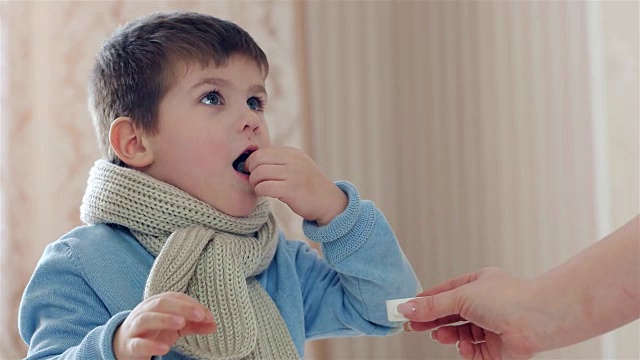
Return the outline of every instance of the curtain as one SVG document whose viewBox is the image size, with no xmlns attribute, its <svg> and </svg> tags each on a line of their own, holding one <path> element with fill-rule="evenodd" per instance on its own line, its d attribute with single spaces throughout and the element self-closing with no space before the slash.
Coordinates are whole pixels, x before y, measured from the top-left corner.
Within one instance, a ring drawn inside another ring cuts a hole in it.
<svg viewBox="0 0 640 360">
<path fill-rule="evenodd" d="M 79 205 L 86 186 L 88 171 L 99 155 L 96 140 L 87 107 L 86 84 L 94 56 L 103 41 L 122 23 L 150 12 L 173 9 L 185 9 L 203 12 L 236 22 L 252 35 L 268 56 L 271 67 L 267 85 L 270 96 L 269 108 L 266 114 L 274 143 L 304 148 L 303 139 L 304 129 L 301 118 L 300 81 L 297 53 L 299 35 L 296 5 L 292 2 L 216 2 L 204 1 L 106 1 L 0 2 L 1 70 L 0 124 L 0 197 L 1 201 L 0 232 L 0 359 L 24 358 L 27 350 L 17 331 L 17 311 L 23 290 L 45 246 L 79 224 Z M 300 219 L 292 214 L 286 206 L 274 201 L 277 216 L 288 235 L 301 239 Z"/>
<path fill-rule="evenodd" d="M 425 289 L 457 275 L 495 264 L 518 276 L 532 277 L 554 267 L 597 240 L 598 213 L 611 210 L 597 202 L 614 190 L 617 202 L 610 230 L 621 225 L 638 213 L 638 2 L 616 2 L 613 11 L 605 1 L 596 13 L 611 22 L 592 21 L 592 3 L 569 1 L 547 2 L 432 1 L 334 2 L 305 2 L 306 48 L 309 73 L 309 107 L 315 160 L 332 176 L 351 180 L 384 211 Z M 428 341 L 428 333 L 404 333 L 392 337 L 328 340 L 318 343 L 327 359 L 419 359 L 458 358 L 457 350 Z M 592 359 L 613 357 L 599 338 L 575 346 L 542 354 L 540 358 Z M 609 138 L 611 155 L 605 158 L 605 169 L 596 165 L 595 138 Z M 638 358 L 636 321 L 635 340 L 612 346 L 622 355 Z M 592 36 L 616 34 L 615 41 L 605 36 L 603 48 L 594 47 Z M 598 85 L 608 87 L 615 95 L 594 99 Z M 609 111 L 596 119 L 595 108 L 604 101 Z M 593 125 L 603 119 L 610 126 L 608 134 Z M 612 181 L 596 187 L 603 171 Z M 616 43 L 617 54 L 611 59 L 609 46 Z M 603 78 L 603 83 L 594 84 L 594 78 Z"/>
</svg>

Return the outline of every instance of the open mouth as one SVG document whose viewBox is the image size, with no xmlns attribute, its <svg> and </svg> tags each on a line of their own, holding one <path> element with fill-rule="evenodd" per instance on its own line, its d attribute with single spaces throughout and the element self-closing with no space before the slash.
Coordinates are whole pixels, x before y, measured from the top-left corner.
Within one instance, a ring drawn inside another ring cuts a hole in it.
<svg viewBox="0 0 640 360">
<path fill-rule="evenodd" d="M 244 152 L 232 163 L 234 170 L 243 174 L 250 175 L 250 172 L 246 171 L 245 168 L 245 163 L 247 159 L 255 150 L 248 150 Z"/>
</svg>

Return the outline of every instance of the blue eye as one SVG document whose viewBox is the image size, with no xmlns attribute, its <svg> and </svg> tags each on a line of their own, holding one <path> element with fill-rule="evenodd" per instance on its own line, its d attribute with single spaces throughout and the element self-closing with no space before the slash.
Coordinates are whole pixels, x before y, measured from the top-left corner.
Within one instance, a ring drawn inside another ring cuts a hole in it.
<svg viewBox="0 0 640 360">
<path fill-rule="evenodd" d="M 217 91 L 213 91 L 206 94 L 201 98 L 200 102 L 204 104 L 211 105 L 221 105 L 222 101 L 220 93 Z"/>
<path fill-rule="evenodd" d="M 247 100 L 247 104 L 250 109 L 256 111 L 260 111 L 262 110 L 264 105 L 264 101 L 262 99 L 254 97 L 252 97 Z"/>
</svg>

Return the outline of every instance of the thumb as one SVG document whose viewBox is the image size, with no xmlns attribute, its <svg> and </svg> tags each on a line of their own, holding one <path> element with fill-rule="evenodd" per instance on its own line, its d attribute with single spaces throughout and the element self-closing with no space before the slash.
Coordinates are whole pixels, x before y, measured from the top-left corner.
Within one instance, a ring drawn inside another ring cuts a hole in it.
<svg viewBox="0 0 640 360">
<path fill-rule="evenodd" d="M 398 311 L 402 314 L 409 320 L 419 322 L 427 322 L 432 321 L 452 315 L 459 315 L 461 310 L 462 297 L 462 293 L 455 289 L 450 291 L 445 292 L 430 296 L 419 297 L 402 304 L 398 305 Z"/>
</svg>

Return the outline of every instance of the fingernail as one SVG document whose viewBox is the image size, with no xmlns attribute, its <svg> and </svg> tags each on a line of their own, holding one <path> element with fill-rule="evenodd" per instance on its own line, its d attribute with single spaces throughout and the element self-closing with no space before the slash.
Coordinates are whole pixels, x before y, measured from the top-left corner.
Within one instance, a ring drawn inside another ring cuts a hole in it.
<svg viewBox="0 0 640 360">
<path fill-rule="evenodd" d="M 202 320 L 204 316 L 204 314 L 202 310 L 194 310 L 193 314 L 196 320 Z"/>
<path fill-rule="evenodd" d="M 403 325 L 404 331 L 407 332 L 412 332 L 413 330 L 411 326 L 411 323 L 409 322 L 405 322 Z"/>
<path fill-rule="evenodd" d="M 460 341 L 457 341 L 455 345 L 458 352 L 460 352 L 460 350 L 459 345 Z"/>
<path fill-rule="evenodd" d="M 399 304 L 397 307 L 397 311 L 401 314 L 406 316 L 407 315 L 412 315 L 416 313 L 416 308 L 415 304 L 411 302 L 406 302 L 408 303 Z"/>
<path fill-rule="evenodd" d="M 435 330 L 431 332 L 430 335 L 431 339 L 436 342 L 437 342 L 436 333 L 437 330 Z"/>
</svg>

